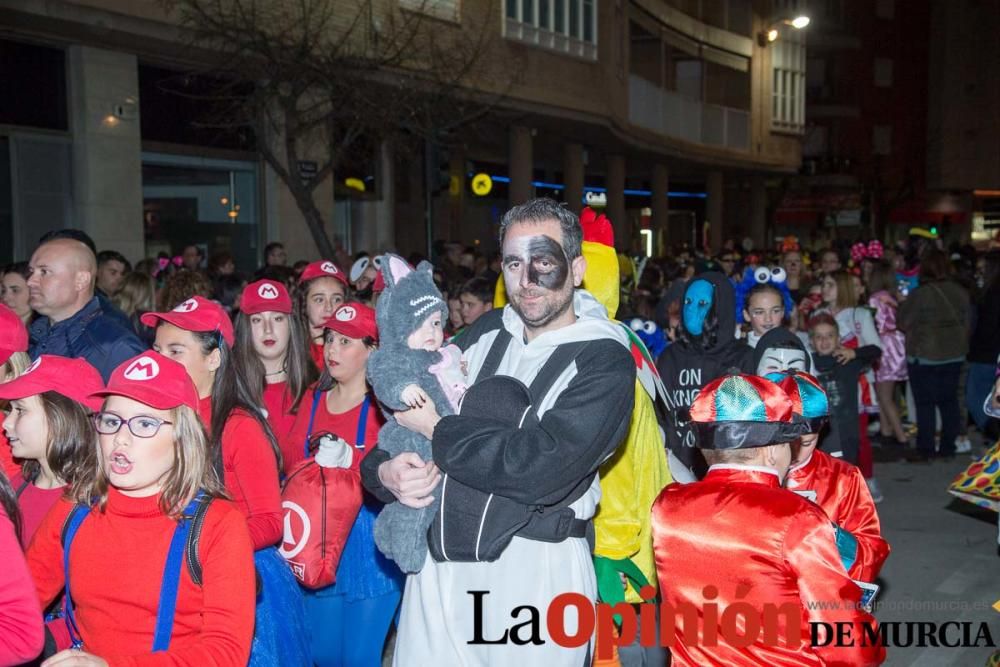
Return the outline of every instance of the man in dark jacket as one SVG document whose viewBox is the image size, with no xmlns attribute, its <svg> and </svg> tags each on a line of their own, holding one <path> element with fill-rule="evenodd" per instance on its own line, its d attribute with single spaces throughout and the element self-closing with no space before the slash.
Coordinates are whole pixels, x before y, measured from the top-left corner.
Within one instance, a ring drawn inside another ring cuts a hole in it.
<svg viewBox="0 0 1000 667">
<path fill-rule="evenodd" d="M 681 318 L 676 342 L 668 347 L 658 359 L 657 366 L 667 394 L 667 402 L 675 417 L 674 428 L 667 429 L 667 446 L 682 462 L 697 469 L 701 467 L 692 430 L 684 417 L 685 410 L 703 386 L 734 369 L 738 372 L 753 373 L 752 356 L 753 351 L 744 341 L 736 339 L 735 302 L 734 288 L 727 277 L 718 272 L 707 272 L 694 276 L 686 285 L 681 306 Z"/>
<path fill-rule="evenodd" d="M 30 356 L 35 359 L 42 354 L 52 354 L 75 358 L 84 358 L 100 372 L 105 382 L 118 364 L 146 349 L 139 338 L 117 318 L 105 312 L 95 294 L 96 256 L 85 243 L 69 238 L 57 238 L 43 243 L 37 248 L 30 261 L 29 304 L 40 316 L 30 327 Z"/>
</svg>

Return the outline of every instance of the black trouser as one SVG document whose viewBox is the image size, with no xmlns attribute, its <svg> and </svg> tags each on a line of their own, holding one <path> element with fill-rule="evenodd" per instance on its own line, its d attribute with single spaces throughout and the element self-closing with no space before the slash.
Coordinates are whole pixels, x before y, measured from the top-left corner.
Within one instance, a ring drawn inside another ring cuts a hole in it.
<svg viewBox="0 0 1000 667">
<path fill-rule="evenodd" d="M 934 455 L 934 437 L 936 429 L 936 410 L 940 412 L 941 420 L 941 434 L 938 453 L 942 455 L 950 455 L 955 453 L 955 440 L 960 431 L 960 414 L 958 392 L 962 362 L 931 365 L 909 362 L 908 369 L 916 410 L 917 436 L 917 449 L 929 455 Z"/>
</svg>

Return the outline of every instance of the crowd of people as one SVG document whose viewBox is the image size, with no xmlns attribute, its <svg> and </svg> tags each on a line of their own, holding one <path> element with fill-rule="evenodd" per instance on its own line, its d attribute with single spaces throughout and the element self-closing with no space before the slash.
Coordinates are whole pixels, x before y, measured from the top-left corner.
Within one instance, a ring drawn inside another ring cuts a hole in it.
<svg viewBox="0 0 1000 667">
<path fill-rule="evenodd" d="M 0 466 L 0 665 L 379 665 L 391 645 L 394 665 L 469 664 L 581 665 L 612 657 L 622 664 L 678 664 L 881 664 L 885 647 L 809 643 L 810 623 L 874 624 L 869 603 L 890 548 L 880 533 L 877 463 L 900 459 L 925 465 L 971 452 L 973 428 L 994 443 L 1000 411 L 1000 253 L 944 246 L 934 233 L 917 227 L 897 246 L 862 241 L 808 253 L 789 237 L 771 250 L 748 251 L 731 242 L 715 254 L 679 246 L 669 257 L 639 259 L 614 254 L 609 222 L 588 209 L 582 220 L 552 200 L 537 198 L 505 213 L 496 255 L 441 242 L 433 258 L 367 253 L 292 263 L 280 242 L 267 245 L 263 267 L 243 276 L 227 252 L 208 255 L 198 244 L 134 264 L 73 228 L 46 233 L 28 260 L 3 267 L 0 315 Z M 521 623 L 565 592 L 608 603 L 794 605 L 807 640 L 708 644 L 683 632 L 668 646 L 650 646 L 618 620 L 614 650 L 599 640 L 561 646 L 545 623 Z M 304 588 L 282 545 L 292 539 L 283 485 L 313 460 L 363 483 L 330 585 Z M 978 497 L 1000 503 L 995 478 Z"/>
</svg>

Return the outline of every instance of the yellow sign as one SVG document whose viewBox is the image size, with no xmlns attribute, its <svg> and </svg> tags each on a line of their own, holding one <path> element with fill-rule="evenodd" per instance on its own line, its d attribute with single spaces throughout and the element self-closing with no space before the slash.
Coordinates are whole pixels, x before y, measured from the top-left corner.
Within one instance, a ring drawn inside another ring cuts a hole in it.
<svg viewBox="0 0 1000 667">
<path fill-rule="evenodd" d="M 486 196 L 491 192 L 493 183 L 489 175 L 485 173 L 477 173 L 472 180 L 471 185 L 473 193 L 479 196 Z"/>
<path fill-rule="evenodd" d="M 354 189 L 360 192 L 365 192 L 366 188 L 364 183 L 360 178 L 350 177 L 345 179 L 344 183 L 346 187 Z"/>
</svg>

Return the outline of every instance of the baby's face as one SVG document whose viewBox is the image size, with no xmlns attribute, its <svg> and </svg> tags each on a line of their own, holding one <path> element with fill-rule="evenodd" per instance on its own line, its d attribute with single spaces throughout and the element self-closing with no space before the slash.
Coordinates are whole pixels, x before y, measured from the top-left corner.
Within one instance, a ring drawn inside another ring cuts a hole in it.
<svg viewBox="0 0 1000 667">
<path fill-rule="evenodd" d="M 429 351 L 436 351 L 441 347 L 444 340 L 442 315 L 441 311 L 435 311 L 426 318 L 417 329 L 410 334 L 407 340 L 407 344 L 410 349 L 421 349 Z"/>
</svg>

